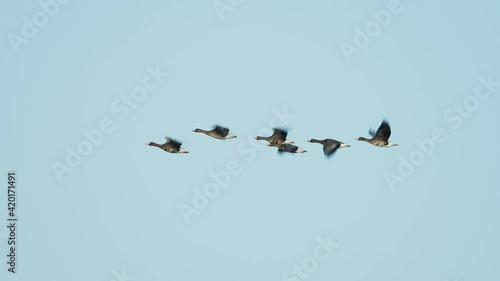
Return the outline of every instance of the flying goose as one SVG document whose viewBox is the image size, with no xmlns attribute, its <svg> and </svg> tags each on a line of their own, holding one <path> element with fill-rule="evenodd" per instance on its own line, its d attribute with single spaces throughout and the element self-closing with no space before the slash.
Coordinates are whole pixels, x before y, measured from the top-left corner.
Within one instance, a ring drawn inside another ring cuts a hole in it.
<svg viewBox="0 0 500 281">
<path fill-rule="evenodd" d="M 193 132 L 203 133 L 214 138 L 219 139 L 227 139 L 236 138 L 236 136 L 229 134 L 229 129 L 218 125 L 216 125 L 212 130 L 208 131 L 202 129 L 196 128 L 198 129 L 193 130 Z"/>
<path fill-rule="evenodd" d="M 391 133 L 390 125 L 386 119 L 384 119 L 379 127 L 375 133 L 372 129 L 369 130 L 369 134 L 373 137 L 369 139 L 362 137 L 357 138 L 356 140 L 363 141 L 365 141 L 373 145 L 381 147 L 388 147 L 399 146 L 396 144 L 388 141 L 389 137 L 390 137 Z"/>
<path fill-rule="evenodd" d="M 277 144 L 275 143 L 269 143 L 268 146 L 278 147 L 278 154 L 281 154 L 285 152 L 292 153 L 302 153 L 307 152 L 307 151 L 295 145 L 286 143 Z"/>
<path fill-rule="evenodd" d="M 285 144 L 291 144 L 295 142 L 286 139 L 287 135 L 287 131 L 283 130 L 284 129 L 273 128 L 273 133 L 271 136 L 267 137 L 259 136 L 255 137 L 256 140 L 264 140 L 270 142 L 268 143 L 280 144 L 284 143 Z"/>
<path fill-rule="evenodd" d="M 313 143 L 319 143 L 323 145 L 323 149 L 325 157 L 330 157 L 335 153 L 338 148 L 350 147 L 350 145 L 341 142 L 333 139 L 325 139 L 323 140 L 311 139 L 307 141 Z"/>
<path fill-rule="evenodd" d="M 146 144 L 150 146 L 155 146 L 167 152 L 172 153 L 190 153 L 182 148 L 181 147 L 182 143 L 179 142 L 175 140 L 165 137 L 166 138 L 166 142 L 163 144 L 158 144 L 154 142 L 150 142 Z"/>
</svg>

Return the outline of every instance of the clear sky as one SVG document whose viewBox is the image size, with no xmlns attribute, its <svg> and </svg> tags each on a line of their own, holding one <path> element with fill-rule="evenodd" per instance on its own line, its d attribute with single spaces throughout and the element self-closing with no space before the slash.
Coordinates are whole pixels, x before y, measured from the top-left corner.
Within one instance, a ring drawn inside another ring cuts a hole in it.
<svg viewBox="0 0 500 281">
<path fill-rule="evenodd" d="M 498 125 L 500 100 L 499 1 L 485 0 L 470 2 L 418 0 L 384 1 L 249 1 L 245 0 L 167 1 L 154 0 L 117 2 L 28 0 L 20 2 L 4 1 L 0 4 L 1 40 L 0 72 L 2 79 L 0 162 L 4 191 L 0 191 L 0 280 L 100 280 L 104 281 L 197 280 L 255 280 L 434 281 L 499 280 L 500 227 L 500 155 Z M 17 173 L 16 275 L 7 271 L 7 174 L 10 170 Z M 290 129 L 288 137 L 308 153 L 278 156 L 275 150 L 250 140 L 273 125 Z M 382 149 L 354 139 L 377 127 L 387 117 L 392 127 L 391 140 L 400 146 Z M 309 138 L 334 138 L 352 146 L 338 150 L 332 159 L 325 159 L 320 145 L 306 142 Z M 163 142 L 165 135 L 180 140 L 189 154 L 175 155 L 145 145 L 148 141 Z M 191 131 L 197 127 L 207 129 L 216 124 L 228 126 L 237 139 L 221 141 Z"/>
</svg>

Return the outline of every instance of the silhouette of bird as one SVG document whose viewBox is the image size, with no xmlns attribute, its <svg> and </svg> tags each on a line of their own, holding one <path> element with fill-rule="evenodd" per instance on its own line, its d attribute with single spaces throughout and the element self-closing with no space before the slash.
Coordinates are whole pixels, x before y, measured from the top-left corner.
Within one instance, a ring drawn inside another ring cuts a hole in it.
<svg viewBox="0 0 500 281">
<path fill-rule="evenodd" d="M 202 129 L 196 128 L 198 129 L 193 130 L 193 132 L 202 133 L 217 139 L 227 139 L 236 138 L 236 136 L 229 134 L 229 129 L 218 125 L 215 125 L 212 130 L 208 131 Z"/>
<path fill-rule="evenodd" d="M 290 153 L 303 153 L 307 152 L 307 151 L 295 145 L 291 144 L 282 143 L 282 144 L 269 143 L 268 146 L 277 147 L 278 149 L 278 154 L 281 154 L 285 152 Z"/>
<path fill-rule="evenodd" d="M 365 141 L 373 145 L 381 147 L 388 147 L 399 146 L 396 144 L 388 141 L 389 138 L 391 134 L 391 129 L 389 124 L 387 120 L 384 119 L 379 127 L 375 133 L 372 129 L 369 130 L 369 134 L 373 137 L 369 139 L 362 137 L 357 138 L 356 140 L 363 141 Z"/>
<path fill-rule="evenodd" d="M 307 141 L 313 143 L 319 143 L 323 145 L 323 149 L 325 157 L 330 157 L 336 152 L 338 148 L 341 148 L 350 147 L 350 145 L 341 142 L 333 139 L 325 139 L 323 140 L 311 139 Z"/>
<path fill-rule="evenodd" d="M 181 147 L 182 143 L 167 137 L 164 138 L 166 138 L 166 142 L 163 144 L 158 144 L 154 142 L 150 142 L 146 144 L 150 146 L 155 146 L 167 152 L 172 153 L 190 153 L 182 148 Z"/>
<path fill-rule="evenodd" d="M 256 140 L 264 140 L 270 142 L 268 143 L 280 144 L 284 143 L 287 144 L 291 144 L 295 142 L 286 139 L 287 135 L 287 131 L 282 129 L 274 128 L 273 129 L 273 133 L 271 136 L 267 137 L 259 136 L 255 137 Z"/>
</svg>

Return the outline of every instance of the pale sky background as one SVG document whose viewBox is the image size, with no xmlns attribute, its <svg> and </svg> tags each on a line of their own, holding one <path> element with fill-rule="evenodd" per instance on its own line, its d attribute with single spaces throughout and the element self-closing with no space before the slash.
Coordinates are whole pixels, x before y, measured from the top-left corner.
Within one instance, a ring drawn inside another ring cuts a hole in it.
<svg viewBox="0 0 500 281">
<path fill-rule="evenodd" d="M 390 24 L 348 63 L 338 46 L 343 41 L 353 45 L 354 29 L 374 20 L 369 12 L 385 9 L 389 1 L 245 1 L 219 19 L 211 1 L 147 1 L 134 2 L 70 1 L 16 53 L 7 38 L 10 31 L 20 35 L 24 17 L 30 18 L 41 9 L 36 0 L 0 3 L 2 81 L 0 163 L 4 191 L 0 192 L 0 280 L 114 280 L 113 272 L 123 270 L 137 281 L 194 280 L 281 280 L 284 272 L 314 253 L 317 238 L 329 236 L 341 245 L 307 280 L 390 281 L 499 280 L 500 244 L 500 191 L 498 131 L 500 86 L 455 131 L 442 115 L 473 93 L 481 76 L 500 81 L 499 1 L 401 1 L 402 13 L 392 16 Z M 269 126 L 274 111 L 284 109 L 296 116 L 287 124 L 277 124 L 290 129 L 288 136 L 308 153 L 278 157 L 274 148 L 259 147 L 254 160 L 238 151 L 239 146 L 249 149 L 248 139 Z M 180 203 L 192 205 L 193 191 L 213 182 L 208 173 L 222 171 L 229 161 L 237 161 L 242 172 L 187 225 L 178 210 Z M 103 118 L 110 118 L 116 128 L 70 173 L 60 183 L 51 166 L 54 161 L 65 163 L 66 146 L 75 147 L 84 137 L 81 130 L 96 129 Z M 429 138 L 435 128 L 442 128 L 448 138 L 393 192 L 384 178 L 385 171 L 396 173 L 402 156 L 406 160 L 417 147 L 414 141 Z M 6 172 L 17 171 L 18 265 L 16 275 L 6 272 Z M 147 74 L 146 67 L 157 67 L 171 74 L 122 121 L 109 105 L 123 94 L 128 94 Z M 368 128 L 378 126 L 387 117 L 392 125 L 392 140 L 400 147 L 385 149 L 356 141 L 356 137 L 368 135 Z M 329 137 L 352 145 L 326 160 L 320 145 L 307 143 L 307 139 Z M 144 144 L 149 141 L 162 142 L 165 135 L 182 141 L 190 155 L 169 154 Z M 238 138 L 222 142 L 191 131 L 196 128 L 209 128 L 215 124 L 227 125 Z"/>
</svg>

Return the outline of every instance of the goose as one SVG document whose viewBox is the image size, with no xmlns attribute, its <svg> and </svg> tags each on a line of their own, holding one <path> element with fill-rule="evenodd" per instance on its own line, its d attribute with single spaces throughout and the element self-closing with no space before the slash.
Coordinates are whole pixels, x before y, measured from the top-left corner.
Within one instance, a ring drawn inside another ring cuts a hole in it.
<svg viewBox="0 0 500 281">
<path fill-rule="evenodd" d="M 307 141 L 313 143 L 319 143 L 323 145 L 323 149 L 325 157 L 330 157 L 336 152 L 338 148 L 341 148 L 350 147 L 350 145 L 341 142 L 333 139 L 325 139 L 323 140 L 311 139 Z"/>
<path fill-rule="evenodd" d="M 193 130 L 193 132 L 203 133 L 214 138 L 219 139 L 227 139 L 236 138 L 236 136 L 229 134 L 229 129 L 218 125 L 215 125 L 212 130 L 208 131 L 202 129 L 196 128 L 198 129 Z"/>
<path fill-rule="evenodd" d="M 268 146 L 278 147 L 278 154 L 281 154 L 285 152 L 292 153 L 303 153 L 307 152 L 307 151 L 295 145 L 286 143 L 277 144 L 275 143 L 269 143 Z"/>
<path fill-rule="evenodd" d="M 256 140 L 264 140 L 270 142 L 268 143 L 280 144 L 284 143 L 285 144 L 293 144 L 294 142 L 287 139 L 286 140 L 287 135 L 287 131 L 283 130 L 284 129 L 273 128 L 273 133 L 271 136 L 267 137 L 259 136 L 255 137 Z"/>
<path fill-rule="evenodd" d="M 154 142 L 150 142 L 146 144 L 150 146 L 155 146 L 167 152 L 172 153 L 190 153 L 182 148 L 181 147 L 182 143 L 167 137 L 164 138 L 166 138 L 166 142 L 163 144 L 158 144 Z"/>
<path fill-rule="evenodd" d="M 388 141 L 389 138 L 391 134 L 390 124 L 389 126 L 388 120 L 384 119 L 379 127 L 375 133 L 372 129 L 369 130 L 369 134 L 373 137 L 369 139 L 362 137 L 357 138 L 356 140 L 363 141 L 365 141 L 373 145 L 380 147 L 388 147 L 399 146 L 396 144 Z"/>
</svg>

